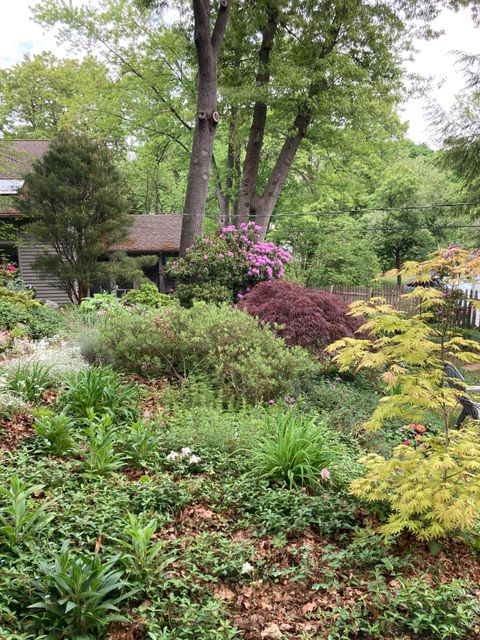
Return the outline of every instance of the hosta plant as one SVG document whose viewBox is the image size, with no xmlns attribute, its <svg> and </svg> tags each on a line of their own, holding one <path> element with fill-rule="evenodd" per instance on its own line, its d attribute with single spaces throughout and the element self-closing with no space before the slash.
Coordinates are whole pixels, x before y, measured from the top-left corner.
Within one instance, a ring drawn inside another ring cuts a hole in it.
<svg viewBox="0 0 480 640">
<path fill-rule="evenodd" d="M 363 326 L 363 338 L 344 338 L 327 348 L 342 369 L 377 369 L 381 371 L 385 387 L 385 395 L 365 425 L 366 429 L 380 429 L 388 418 L 400 418 L 412 423 L 423 423 L 433 412 L 440 420 L 443 428 L 437 436 L 419 436 L 423 443 L 414 450 L 408 442 L 395 449 L 391 460 L 371 455 L 364 460 L 366 477 L 353 483 L 352 489 L 356 495 L 368 500 L 382 499 L 390 504 L 392 512 L 383 532 L 390 534 L 407 529 L 426 539 L 442 536 L 454 531 L 470 529 L 477 520 L 480 512 L 480 467 L 477 462 L 480 451 L 480 431 L 476 425 L 458 434 L 451 428 L 453 413 L 458 411 L 459 389 L 448 385 L 445 368 L 450 361 L 474 362 L 480 360 L 479 343 L 460 337 L 455 331 L 455 320 L 458 310 L 461 282 L 477 279 L 480 274 L 480 258 L 455 246 L 435 252 L 428 261 L 407 263 L 401 273 L 405 280 L 420 284 L 403 297 L 414 306 L 414 314 L 398 311 L 381 299 L 352 305 L 352 315 L 363 315 L 368 319 Z M 424 286 L 433 279 L 438 283 L 436 287 Z"/>
<path fill-rule="evenodd" d="M 49 638 L 68 638 L 72 640 L 95 640 L 102 637 L 112 621 L 127 621 L 125 617 L 120 615 L 118 606 L 129 594 L 125 594 L 126 582 L 122 579 L 123 571 L 116 568 L 119 556 L 103 563 L 98 554 L 90 556 L 73 553 L 66 542 L 52 565 L 46 562 L 40 562 L 40 569 L 43 576 L 40 582 L 40 600 L 30 606 L 38 612 L 35 617 L 39 630 L 47 632 Z"/>
</svg>

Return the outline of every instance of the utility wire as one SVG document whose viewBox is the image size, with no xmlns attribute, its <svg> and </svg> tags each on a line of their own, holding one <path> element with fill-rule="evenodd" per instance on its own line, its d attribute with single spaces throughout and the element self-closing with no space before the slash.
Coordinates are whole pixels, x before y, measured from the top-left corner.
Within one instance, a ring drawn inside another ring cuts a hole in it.
<svg viewBox="0 0 480 640">
<path fill-rule="evenodd" d="M 283 213 L 274 213 L 272 217 L 274 220 L 279 217 L 292 217 L 315 216 L 329 215 L 350 214 L 361 214 L 371 212 L 405 211 L 420 210 L 425 210 L 441 208 L 458 207 L 475 207 L 480 206 L 480 202 L 470 202 L 439 203 L 428 205 L 416 205 L 397 207 L 380 207 L 358 208 L 331 210 L 324 210 L 309 212 Z M 196 216 L 196 214 L 190 214 L 186 213 L 182 214 L 176 212 L 172 213 L 152 214 L 135 214 L 138 215 L 173 215 L 183 217 L 189 217 Z"/>
</svg>

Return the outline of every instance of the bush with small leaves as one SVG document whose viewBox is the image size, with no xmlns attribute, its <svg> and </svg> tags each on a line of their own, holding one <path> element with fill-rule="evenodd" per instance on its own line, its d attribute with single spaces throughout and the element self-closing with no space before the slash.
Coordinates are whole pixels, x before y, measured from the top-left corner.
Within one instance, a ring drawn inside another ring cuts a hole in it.
<svg viewBox="0 0 480 640">
<path fill-rule="evenodd" d="M 168 375 L 181 380 L 193 373 L 210 378 L 214 387 L 220 390 L 226 398 L 233 398 L 241 402 L 252 402 L 269 399 L 292 392 L 302 379 L 307 378 L 315 368 L 308 353 L 300 348 L 288 348 L 282 339 L 276 337 L 269 327 L 260 326 L 254 318 L 229 305 L 216 306 L 198 302 L 189 310 L 176 305 L 164 309 L 143 314 L 117 313 L 108 316 L 99 339 L 97 353 L 100 360 L 118 370 L 153 378 Z"/>
</svg>

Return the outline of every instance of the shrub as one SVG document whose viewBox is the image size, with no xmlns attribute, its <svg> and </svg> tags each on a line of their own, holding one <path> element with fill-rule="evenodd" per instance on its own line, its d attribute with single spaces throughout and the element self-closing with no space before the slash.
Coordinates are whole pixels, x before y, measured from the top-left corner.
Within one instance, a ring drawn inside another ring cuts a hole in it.
<svg viewBox="0 0 480 640">
<path fill-rule="evenodd" d="M 333 445 L 323 426 L 318 424 L 316 418 L 303 416 L 291 410 L 285 412 L 279 411 L 266 415 L 267 434 L 263 435 L 254 442 L 252 454 L 253 473 L 275 484 L 286 486 L 290 489 L 303 486 L 314 487 L 322 480 L 327 481 L 331 477 L 329 468 L 339 455 L 339 449 Z"/>
<path fill-rule="evenodd" d="M 161 311 L 144 314 L 112 314 L 108 319 L 99 339 L 98 356 L 104 363 L 111 363 L 114 368 L 130 373 L 137 373 L 146 377 L 173 376 L 180 380 L 192 373 L 207 375 L 218 388 L 225 392 L 225 396 L 250 401 L 269 399 L 292 391 L 293 387 L 313 369 L 307 353 L 298 348 L 292 350 L 267 327 L 260 327 L 255 319 L 226 304 L 220 307 L 199 303 L 189 310 L 175 305 Z"/>
<path fill-rule="evenodd" d="M 33 298 L 34 294 L 30 291 L 15 291 L 6 287 L 0 286 L 0 330 L 17 330 L 19 324 L 25 334 L 34 339 L 38 339 L 44 337 L 51 337 L 57 333 L 61 325 L 61 317 L 58 312 L 43 305 L 38 301 Z"/>
<path fill-rule="evenodd" d="M 154 284 L 143 283 L 139 288 L 128 291 L 121 299 L 121 303 L 128 306 L 138 304 L 153 308 L 158 308 L 170 305 L 174 303 L 174 299 L 170 296 L 159 292 L 159 291 Z"/>
<path fill-rule="evenodd" d="M 68 378 L 65 388 L 61 393 L 58 399 L 58 403 L 68 415 L 85 420 L 90 420 L 91 416 L 106 414 L 117 420 L 124 422 L 134 421 L 138 416 L 138 402 L 141 392 L 139 386 L 127 383 L 114 371 L 109 367 L 92 367 L 78 372 Z"/>
<path fill-rule="evenodd" d="M 232 292 L 227 286 L 213 282 L 207 282 L 203 283 L 180 283 L 176 286 L 175 295 L 182 306 L 190 307 L 194 301 L 202 301 L 214 304 L 219 304 L 232 302 Z"/>
<path fill-rule="evenodd" d="M 229 290 L 229 301 L 234 300 L 239 292 L 244 292 L 259 282 L 283 277 L 285 265 L 291 258 L 290 253 L 270 242 L 261 242 L 259 234 L 261 228 L 252 223 L 246 223 L 237 228 L 233 226 L 225 227 L 216 235 L 212 237 L 205 236 L 198 239 L 195 244 L 189 249 L 186 257 L 175 262 L 168 268 L 169 275 L 175 279 L 180 288 L 182 304 L 189 306 L 195 298 L 205 299 L 207 293 L 213 293 L 215 297 L 212 301 L 218 302 Z"/>
<path fill-rule="evenodd" d="M 365 466 L 365 476 L 352 482 L 352 491 L 356 496 L 371 501 L 386 501 L 392 509 L 388 522 L 380 528 L 386 536 L 391 536 L 406 530 L 426 540 L 442 537 L 456 531 L 472 529 L 478 523 L 480 507 L 480 447 L 477 430 L 468 428 L 461 431 L 452 431 L 447 450 L 443 436 L 431 436 L 417 447 L 404 444 L 394 447 L 392 458 L 386 459 L 376 454 L 371 454 L 360 461 Z"/>
<path fill-rule="evenodd" d="M 336 296 L 326 293 L 308 289 L 300 285 L 287 282 L 264 282 L 255 286 L 251 292 L 247 293 L 239 303 L 239 307 L 264 323 L 268 323 L 290 345 L 301 346 L 317 353 L 324 346 L 336 340 L 346 337 L 352 337 L 360 324 L 358 320 L 347 315 L 349 308 Z"/>
<path fill-rule="evenodd" d="M 116 296 L 112 294 L 108 293 L 96 293 L 91 297 L 87 297 L 82 300 L 78 308 L 81 313 L 86 314 L 102 311 L 109 308 L 114 305 L 118 304 L 118 300 Z"/>
</svg>

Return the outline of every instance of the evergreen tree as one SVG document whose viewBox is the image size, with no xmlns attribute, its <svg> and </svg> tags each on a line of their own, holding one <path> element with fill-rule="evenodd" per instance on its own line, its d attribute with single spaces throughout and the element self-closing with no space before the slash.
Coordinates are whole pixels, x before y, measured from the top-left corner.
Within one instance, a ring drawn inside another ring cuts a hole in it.
<svg viewBox="0 0 480 640">
<path fill-rule="evenodd" d="M 105 253 L 109 246 L 125 237 L 129 223 L 127 205 L 120 176 L 112 161 L 111 153 L 105 144 L 93 141 L 82 135 L 63 132 L 51 144 L 43 158 L 35 163 L 32 172 L 27 175 L 18 207 L 28 221 L 25 234 L 37 244 L 54 250 L 45 252 L 36 259 L 34 266 L 44 273 L 56 278 L 74 303 L 79 302 L 88 294 L 93 281 L 105 276 L 108 265 L 97 260 Z"/>
</svg>

